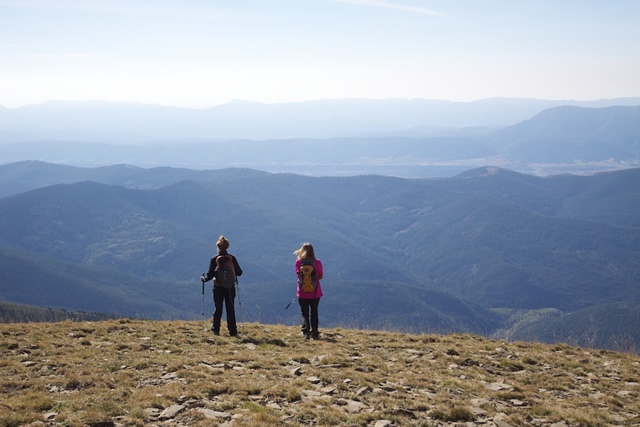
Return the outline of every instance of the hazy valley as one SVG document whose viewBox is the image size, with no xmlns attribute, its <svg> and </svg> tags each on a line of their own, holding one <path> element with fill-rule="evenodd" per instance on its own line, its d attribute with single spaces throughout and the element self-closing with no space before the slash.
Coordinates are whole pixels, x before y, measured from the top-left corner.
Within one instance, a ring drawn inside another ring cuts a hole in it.
<svg viewBox="0 0 640 427">
<path fill-rule="evenodd" d="M 277 173 L 285 172 L 319 176 L 347 176 L 370 174 L 406 177 L 449 177 L 473 168 L 491 165 L 533 175 L 567 173 L 590 174 L 595 172 L 640 166 L 640 149 L 636 140 L 640 130 L 640 98 L 622 98 L 590 102 L 552 101 L 525 99 L 488 99 L 469 103 L 423 100 L 341 100 L 269 105 L 239 101 L 209 109 L 193 110 L 138 104 L 87 102 L 53 102 L 14 109 L 0 109 L 0 158 L 3 163 L 33 160 L 87 167 L 127 164 L 146 168 L 167 166 L 193 169 L 248 168 Z"/>
</svg>

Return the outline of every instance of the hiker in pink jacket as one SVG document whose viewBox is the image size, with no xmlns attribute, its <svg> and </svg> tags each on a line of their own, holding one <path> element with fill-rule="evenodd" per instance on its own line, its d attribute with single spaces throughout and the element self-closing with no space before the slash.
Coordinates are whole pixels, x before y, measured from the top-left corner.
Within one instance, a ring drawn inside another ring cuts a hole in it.
<svg viewBox="0 0 640 427">
<path fill-rule="evenodd" d="M 304 243 L 301 248 L 293 253 L 298 256 L 294 266 L 298 277 L 297 295 L 299 304 L 301 309 L 302 332 L 306 340 L 310 338 L 319 339 L 318 322 L 318 307 L 320 299 L 323 296 L 320 284 L 320 280 L 323 276 L 323 267 L 321 261 L 315 257 L 313 246 L 309 243 Z"/>
</svg>

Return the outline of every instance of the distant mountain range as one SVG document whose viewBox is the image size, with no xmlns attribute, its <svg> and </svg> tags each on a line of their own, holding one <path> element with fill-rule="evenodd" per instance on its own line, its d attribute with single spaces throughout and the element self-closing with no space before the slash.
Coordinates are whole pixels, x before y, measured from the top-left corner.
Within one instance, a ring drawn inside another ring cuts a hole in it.
<svg viewBox="0 0 640 427">
<path fill-rule="evenodd" d="M 530 118 L 546 109 L 567 105 L 591 108 L 640 105 L 640 98 L 621 98 L 585 102 L 579 101 L 493 98 L 469 102 L 456 102 L 421 99 L 398 99 L 376 100 L 357 99 L 325 100 L 292 103 L 266 104 L 238 100 L 224 105 L 202 109 L 191 109 L 144 104 L 91 101 L 54 101 L 12 109 L 0 107 L 0 138 L 4 143 L 47 140 L 54 141 L 102 142 L 110 144 L 173 141 L 235 139 L 264 139 L 300 138 L 323 139 L 341 137 L 377 137 L 392 136 L 425 137 L 441 131 L 481 127 L 505 127 Z"/>
<path fill-rule="evenodd" d="M 640 166 L 640 98 L 631 98 L 570 105 L 549 101 L 495 99 L 466 103 L 451 103 L 421 100 L 364 101 L 360 100 L 267 105 L 238 102 L 207 110 L 191 110 L 129 104 L 87 103 L 49 103 L 12 110 L 0 108 L 0 158 L 5 163 L 34 160 L 88 167 L 123 164 L 145 167 L 168 166 L 192 169 L 249 168 L 272 172 L 288 172 L 314 176 L 374 174 L 407 177 L 452 176 L 472 168 L 490 164 L 529 174 L 588 173 Z"/>
<path fill-rule="evenodd" d="M 304 240 L 313 242 L 326 270 L 321 321 L 328 325 L 424 332 L 462 331 L 534 339 L 572 339 L 576 343 L 595 343 L 593 331 L 566 330 L 567 313 L 581 313 L 608 336 L 595 344 L 611 348 L 611 339 L 640 343 L 640 331 L 629 303 L 640 303 L 640 168 L 586 176 L 559 175 L 542 178 L 493 167 L 477 168 L 447 179 L 403 179 L 383 176 L 313 177 L 238 169 L 207 171 L 168 168 L 146 169 L 123 166 L 80 168 L 35 162 L 0 165 L 0 269 L 0 299 L 22 304 L 157 318 L 197 318 L 200 314 L 201 287 L 198 277 L 207 266 L 218 235 L 226 234 L 245 272 L 239 281 L 244 318 L 267 323 L 297 323 L 297 309 L 284 310 L 294 293 L 293 252 Z M 210 288 L 205 295 L 210 316 Z"/>
<path fill-rule="evenodd" d="M 558 163 L 579 160 L 585 162 L 595 162 L 609 159 L 621 161 L 640 160 L 640 106 L 630 107 L 619 106 L 595 109 L 565 106 L 542 111 L 534 117 L 498 131 L 486 137 L 482 140 L 500 153 L 507 154 L 515 158 L 532 162 Z"/>
</svg>

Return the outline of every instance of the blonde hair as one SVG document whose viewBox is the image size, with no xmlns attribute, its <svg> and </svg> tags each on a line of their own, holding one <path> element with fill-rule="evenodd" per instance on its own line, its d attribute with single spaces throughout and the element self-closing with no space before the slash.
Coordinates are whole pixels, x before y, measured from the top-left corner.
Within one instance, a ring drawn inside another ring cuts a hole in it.
<svg viewBox="0 0 640 427">
<path fill-rule="evenodd" d="M 303 243 L 300 249 L 297 250 L 292 253 L 296 255 L 297 255 L 299 260 L 300 259 L 315 259 L 315 255 L 313 246 L 309 243 Z"/>
<path fill-rule="evenodd" d="M 229 247 L 229 241 L 222 235 L 221 235 L 218 240 L 216 244 L 216 245 L 219 250 L 227 250 Z"/>
</svg>

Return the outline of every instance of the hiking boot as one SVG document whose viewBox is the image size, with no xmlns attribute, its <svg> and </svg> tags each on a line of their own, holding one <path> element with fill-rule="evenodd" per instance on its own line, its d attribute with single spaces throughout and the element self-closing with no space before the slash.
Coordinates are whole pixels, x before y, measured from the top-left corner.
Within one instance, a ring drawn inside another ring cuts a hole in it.
<svg viewBox="0 0 640 427">
<path fill-rule="evenodd" d="M 213 332 L 214 335 L 218 336 L 219 334 L 219 330 L 216 330 L 213 324 L 212 324 L 210 328 L 210 331 Z"/>
<path fill-rule="evenodd" d="M 311 336 L 314 340 L 318 340 L 320 337 L 320 336 L 318 331 L 313 331 L 315 332 L 312 332 Z"/>
<path fill-rule="evenodd" d="M 307 333 L 308 334 L 304 334 L 304 338 L 305 340 L 309 340 L 311 337 L 311 335 Z"/>
</svg>

